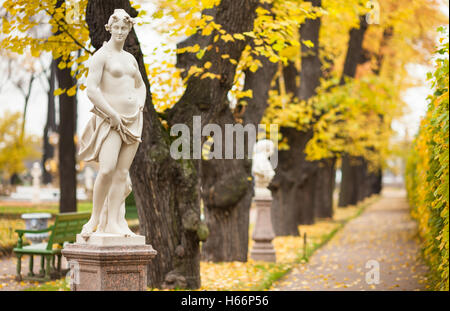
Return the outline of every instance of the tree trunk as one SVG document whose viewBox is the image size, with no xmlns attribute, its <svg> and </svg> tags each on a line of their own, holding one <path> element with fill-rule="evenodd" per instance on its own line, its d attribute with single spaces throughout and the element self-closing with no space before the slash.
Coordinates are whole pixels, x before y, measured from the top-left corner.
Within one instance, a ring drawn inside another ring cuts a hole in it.
<svg viewBox="0 0 450 311">
<path fill-rule="evenodd" d="M 251 160 L 246 157 L 249 146 L 248 139 L 245 139 L 245 159 L 214 159 L 202 161 L 202 195 L 205 208 L 206 223 L 210 229 L 210 234 L 207 240 L 202 246 L 202 256 L 204 260 L 217 262 L 224 261 L 247 261 L 249 233 L 249 212 L 254 192 L 251 171 Z M 250 71 L 245 72 L 245 79 L 244 90 L 253 89 L 253 97 L 241 99 L 247 101 L 246 105 L 238 104 L 233 116 L 230 109 L 226 108 L 218 118 L 217 122 L 221 127 L 223 134 L 225 124 L 235 124 L 241 122 L 245 125 L 252 124 L 257 127 L 268 105 L 268 93 L 271 87 L 270 85 L 278 65 L 273 63 L 264 57 L 259 58 L 263 66 L 254 73 Z"/>
<path fill-rule="evenodd" d="M 145 73 L 142 53 L 134 30 L 131 31 L 124 48 L 135 56 L 148 91 L 144 114 L 144 123 L 142 141 L 130 170 L 140 223 L 140 232 L 146 236 L 146 241 L 154 246 L 158 253 L 149 266 L 148 277 L 148 284 L 153 287 L 173 287 L 196 288 L 200 287 L 200 262 L 199 241 L 206 238 L 207 228 L 200 220 L 198 160 L 182 159 L 176 160 L 170 156 L 170 144 L 173 139 L 162 125 L 152 103 L 149 83 Z M 202 124 L 208 124 L 226 105 L 226 96 L 233 83 L 236 66 L 221 58 L 220 54 L 229 54 L 231 58 L 238 59 L 245 46 L 243 42 L 219 42 L 208 42 L 218 47 L 206 52 L 201 60 L 195 59 L 196 64 L 201 66 L 208 61 L 212 63 L 210 71 L 221 75 L 220 79 L 202 79 L 193 76 L 188 80 L 186 90 L 179 102 L 164 115 L 170 125 L 182 123 L 192 129 L 193 116 L 202 116 Z M 238 1 L 222 0 L 218 7 L 215 22 L 221 24 L 224 29 L 231 33 L 250 31 L 252 27 L 257 0 Z M 90 35 L 94 47 L 99 48 L 104 40 L 109 40 L 109 35 L 103 28 L 115 8 L 124 8 L 133 18 L 138 13 L 131 8 L 128 0 L 117 0 L 111 1 L 89 0 L 87 10 L 86 19 L 91 31 Z"/>
<path fill-rule="evenodd" d="M 316 188 L 316 177 L 318 166 L 317 162 L 306 161 L 305 147 L 313 134 L 312 130 L 304 131 L 299 131 L 293 128 L 282 128 L 280 133 L 287 138 L 290 149 L 279 151 L 279 165 L 276 170 L 276 174 L 270 186 L 273 195 L 272 212 L 272 218 L 275 234 L 279 236 L 288 235 L 298 235 L 298 224 L 314 224 L 314 199 Z M 309 40 L 314 43 L 314 47 L 301 46 L 301 58 L 300 85 L 298 89 L 295 82 L 297 76 L 294 64 L 288 65 L 284 71 L 284 75 L 287 92 L 292 93 L 301 100 L 307 100 L 316 94 L 316 89 L 320 84 L 320 79 L 322 72 L 319 54 L 319 32 L 321 24 L 320 18 L 308 19 L 300 26 L 300 36 L 302 41 Z M 321 0 L 311 0 L 312 5 L 317 7 L 321 6 Z"/>
<path fill-rule="evenodd" d="M 357 175 L 357 164 L 351 162 L 356 162 L 356 158 L 348 155 L 344 154 L 342 158 L 342 162 L 341 169 L 342 175 L 338 207 L 344 207 L 350 205 L 356 205 L 358 201 L 357 191 L 356 187 Z"/>
<path fill-rule="evenodd" d="M 47 170 L 45 166 L 46 161 L 53 158 L 54 154 L 54 148 L 49 142 L 49 133 L 53 132 L 57 132 L 56 120 L 55 115 L 55 98 L 54 94 L 55 86 L 55 68 L 56 68 L 54 60 L 52 60 L 50 66 L 50 76 L 48 80 L 49 81 L 48 100 L 47 120 L 44 128 L 43 141 L 43 154 L 42 158 L 43 176 L 43 184 L 48 184 L 52 182 L 52 176 Z"/>
<path fill-rule="evenodd" d="M 316 183 L 316 188 L 315 195 L 314 199 L 315 217 L 320 218 L 333 218 L 333 196 L 335 185 L 335 170 L 336 158 L 329 158 L 321 161 L 318 169 Z"/>
<path fill-rule="evenodd" d="M 357 166 L 363 165 L 360 159 L 347 155 L 343 155 L 342 160 L 342 165 L 341 169 L 342 173 L 341 188 L 338 206 L 343 207 L 349 205 L 357 205 L 358 199 L 362 196 L 357 193 L 362 191 L 357 189 L 361 187 L 358 183 L 358 176 L 364 173 L 362 167 L 354 167 Z M 361 62 L 362 52 L 362 45 L 365 33 L 368 26 L 364 15 L 360 17 L 360 27 L 357 29 L 355 28 L 350 31 L 350 35 L 346 57 L 344 65 L 344 68 L 340 83 L 342 86 L 345 82 L 345 77 L 355 77 L 357 65 Z"/>
<path fill-rule="evenodd" d="M 77 211 L 76 187 L 76 173 L 75 144 L 74 140 L 75 128 L 76 96 L 68 96 L 65 92 L 59 96 L 60 123 L 59 126 L 59 157 L 60 203 L 60 213 L 75 212 Z M 59 88 L 64 89 L 68 89 L 76 83 L 75 79 L 71 75 L 70 68 L 60 69 L 56 67 L 56 76 Z M 55 61 L 57 65 L 61 59 L 60 58 Z"/>
<path fill-rule="evenodd" d="M 359 161 L 359 163 L 356 168 L 356 179 L 354 182 L 355 187 L 357 194 L 357 202 L 363 201 L 368 195 L 368 175 L 367 160 L 363 157 L 358 157 Z"/>
<path fill-rule="evenodd" d="M 224 159 L 222 151 L 222 159 L 202 160 L 201 167 L 202 199 L 203 197 L 205 219 L 210 233 L 207 240 L 202 244 L 202 256 L 204 260 L 217 262 L 224 261 L 247 261 L 248 243 L 249 211 L 253 194 L 253 185 L 251 181 L 251 163 L 247 156 L 243 159 Z M 261 119 L 267 105 L 268 92 L 272 78 L 276 70 L 276 65 L 262 57 L 258 59 L 264 64 L 255 74 L 248 70 L 245 74 L 245 82 L 244 89 L 253 89 L 253 98 L 246 98 L 247 106 L 238 105 L 233 115 L 228 104 L 219 114 L 215 120 L 215 124 L 219 125 L 223 135 L 225 131 L 225 124 L 236 124 L 240 123 L 257 125 Z M 206 46 L 210 38 L 197 34 L 176 45 L 180 48 L 199 44 L 201 48 Z M 190 54 L 179 54 L 177 60 L 177 67 L 182 68 L 187 72 L 190 66 L 196 63 L 195 55 Z M 216 10 L 212 9 L 202 12 L 211 16 L 216 16 Z M 247 155 L 248 139 L 244 140 L 246 156 Z M 225 146 L 223 139 L 221 146 Z"/>
</svg>

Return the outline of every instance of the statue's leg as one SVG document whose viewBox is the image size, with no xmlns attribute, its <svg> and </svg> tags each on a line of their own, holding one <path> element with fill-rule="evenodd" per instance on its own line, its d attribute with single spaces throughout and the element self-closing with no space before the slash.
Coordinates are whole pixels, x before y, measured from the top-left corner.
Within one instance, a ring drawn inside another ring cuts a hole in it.
<svg viewBox="0 0 450 311">
<path fill-rule="evenodd" d="M 122 140 L 117 131 L 111 130 L 102 145 L 99 155 L 99 171 L 94 184 L 93 193 L 93 208 L 90 220 L 83 227 L 82 236 L 89 236 L 95 229 L 99 222 L 100 214 L 104 205 L 106 197 L 109 191 L 116 166 L 119 153 L 121 149 Z"/>
<path fill-rule="evenodd" d="M 129 233 L 125 235 L 136 235 L 134 232 L 129 229 L 128 224 L 125 218 L 126 212 L 125 198 L 131 193 L 132 189 L 131 179 L 129 174 L 128 172 L 125 188 L 125 194 L 122 201 L 118 217 L 118 223 L 121 228 L 123 232 L 127 232 Z"/>
<path fill-rule="evenodd" d="M 109 204 L 108 207 L 108 216 L 106 232 L 123 234 L 128 235 L 133 235 L 132 231 L 127 226 L 124 229 L 123 223 L 125 214 L 123 210 L 121 214 L 121 207 L 125 198 L 126 191 L 127 179 L 129 173 L 129 169 L 136 153 L 139 143 L 129 145 L 123 144 L 118 157 L 116 169 L 114 173 L 113 182 L 111 185 L 111 190 L 108 199 Z"/>
</svg>

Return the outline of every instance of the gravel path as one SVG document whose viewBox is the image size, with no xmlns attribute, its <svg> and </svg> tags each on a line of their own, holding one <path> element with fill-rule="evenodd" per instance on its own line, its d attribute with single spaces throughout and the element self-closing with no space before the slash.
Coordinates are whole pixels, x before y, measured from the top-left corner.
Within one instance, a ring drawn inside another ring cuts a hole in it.
<svg viewBox="0 0 450 311">
<path fill-rule="evenodd" d="M 426 275 L 428 271 L 421 258 L 416 223 L 411 219 L 405 191 L 389 189 L 383 191 L 381 198 L 375 203 L 367 208 L 360 216 L 346 224 L 344 228 L 333 237 L 331 241 L 315 252 L 308 263 L 298 265 L 286 276 L 275 284 L 271 290 L 398 290 L 402 291 L 421 290 L 426 290 Z"/>
</svg>

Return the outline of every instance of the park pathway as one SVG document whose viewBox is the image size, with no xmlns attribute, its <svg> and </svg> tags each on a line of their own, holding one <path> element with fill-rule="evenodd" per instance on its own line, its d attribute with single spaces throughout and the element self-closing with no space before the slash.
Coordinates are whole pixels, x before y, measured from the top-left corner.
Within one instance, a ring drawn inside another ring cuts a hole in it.
<svg viewBox="0 0 450 311">
<path fill-rule="evenodd" d="M 289 274 L 273 285 L 272 290 L 398 290 L 402 291 L 419 290 L 426 290 L 426 275 L 428 271 L 421 258 L 416 223 L 411 219 L 405 190 L 385 189 L 382 193 L 380 200 L 371 205 L 358 217 L 352 220 L 325 245 L 314 253 L 310 258 L 309 263 L 296 265 Z M 377 285 L 377 265 L 379 280 Z"/>
</svg>

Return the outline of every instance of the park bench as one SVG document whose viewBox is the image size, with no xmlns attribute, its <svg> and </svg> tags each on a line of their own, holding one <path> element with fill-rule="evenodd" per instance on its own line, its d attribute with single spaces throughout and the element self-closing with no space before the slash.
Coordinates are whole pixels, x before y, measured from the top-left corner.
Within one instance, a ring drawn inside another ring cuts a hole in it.
<svg viewBox="0 0 450 311">
<path fill-rule="evenodd" d="M 38 230 L 28 230 L 16 229 L 19 236 L 17 247 L 13 249 L 17 257 L 17 280 L 21 281 L 23 279 L 38 281 L 48 281 L 53 277 L 58 278 L 62 276 L 61 265 L 61 250 L 65 243 L 70 243 L 76 241 L 76 234 L 81 232 L 83 225 L 90 219 L 90 213 L 61 213 L 56 216 L 54 224 L 46 229 Z M 49 237 L 47 242 L 23 246 L 23 238 L 24 233 L 43 233 L 50 232 Z M 24 255 L 30 255 L 29 270 L 28 275 L 22 278 L 21 273 L 21 260 Z M 34 255 L 41 256 L 41 265 L 39 273 L 35 274 L 33 270 L 34 263 L 33 258 Z M 59 258 L 57 264 L 55 264 L 56 260 L 55 257 Z"/>
</svg>

